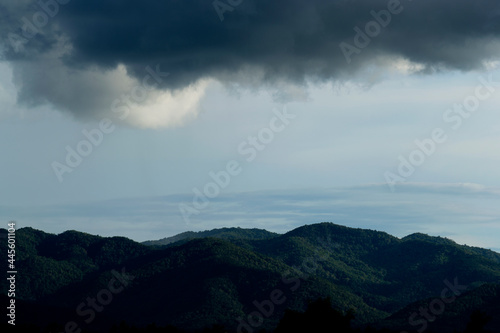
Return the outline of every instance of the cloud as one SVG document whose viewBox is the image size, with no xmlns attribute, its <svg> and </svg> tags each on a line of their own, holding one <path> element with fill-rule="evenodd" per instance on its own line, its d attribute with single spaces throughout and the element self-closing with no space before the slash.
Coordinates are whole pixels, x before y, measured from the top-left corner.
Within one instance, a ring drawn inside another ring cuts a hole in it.
<svg viewBox="0 0 500 333">
<path fill-rule="evenodd" d="M 418 232 L 449 237 L 462 243 L 489 248 L 497 246 L 498 242 L 500 209 L 497 204 L 500 198 L 500 189 L 476 184 L 442 184 L 407 183 L 401 184 L 397 193 L 390 192 L 385 184 L 376 184 L 351 187 L 339 187 L 322 189 L 284 190 L 231 193 L 223 194 L 211 200 L 209 206 L 198 215 L 193 215 L 189 224 L 184 221 L 178 209 L 180 203 L 190 203 L 192 195 L 175 195 L 111 200 L 80 204 L 41 206 L 32 208 L 0 206 L 0 217 L 7 221 L 15 216 L 21 225 L 28 225 L 52 232 L 63 232 L 69 224 L 73 229 L 112 236 L 118 229 L 121 235 L 140 240 L 155 239 L 190 230 L 196 231 L 224 227 L 260 228 L 283 233 L 302 225 L 321 222 L 332 222 L 346 226 L 384 231 L 399 237 Z"/>
<path fill-rule="evenodd" d="M 36 61 L 26 60 L 19 60 L 13 63 L 13 81 L 19 87 L 18 99 L 22 105 L 35 106 L 48 103 L 57 109 L 69 112 L 77 117 L 89 120 L 94 119 L 111 118 L 118 122 L 138 127 L 148 128 L 173 127 L 181 125 L 187 120 L 197 116 L 199 103 L 208 85 L 208 80 L 202 80 L 177 90 L 168 90 L 155 87 L 151 87 L 150 81 L 157 84 L 149 73 L 145 75 L 141 80 L 129 74 L 126 67 L 120 63 L 116 68 L 101 69 L 95 65 L 83 69 L 64 65 L 63 58 L 73 49 L 64 38 L 58 41 L 56 46 L 49 52 L 45 52 L 37 57 Z M 144 80 L 145 76 L 149 76 L 148 87 L 144 87 Z M 157 69 L 150 67 L 153 74 Z M 157 80 L 164 80 L 159 76 Z M 160 70 L 160 73 L 169 74 Z"/>
<path fill-rule="evenodd" d="M 152 128 L 180 126 L 186 121 L 196 117 L 199 111 L 199 104 L 201 99 L 204 95 L 205 91 L 209 84 L 209 80 L 200 80 L 195 84 L 176 91 L 156 91 L 154 98 L 150 98 L 148 104 L 140 104 L 130 110 L 130 114 L 128 117 L 131 123 L 139 127 L 148 128 Z"/>
<path fill-rule="evenodd" d="M 140 113 L 151 106 L 150 114 L 142 119 L 126 120 L 133 125 L 153 127 L 176 125 L 198 113 L 193 105 L 188 112 L 182 106 L 188 94 L 199 98 L 207 80 L 217 80 L 226 85 L 244 89 L 271 88 L 277 100 L 307 100 L 307 94 L 301 89 L 311 83 L 357 79 L 365 85 L 379 81 L 386 69 L 409 73 L 433 73 L 437 71 L 487 69 L 498 60 L 500 48 L 500 6 L 496 0 L 437 0 L 401 1 L 399 13 L 391 16 L 390 23 L 365 46 L 352 55 L 350 64 L 339 46 L 343 42 L 355 46 L 355 26 L 365 31 L 366 23 L 374 20 L 373 14 L 387 9 L 389 0 L 361 0 L 357 1 L 335 0 L 244 0 L 231 11 L 224 12 L 222 22 L 211 1 L 203 0 L 189 1 L 121 1 L 103 0 L 73 1 L 58 5 L 56 1 L 46 0 L 53 5 L 45 23 L 40 20 L 43 9 L 31 1 L 13 2 L 2 5 L 3 58 L 11 63 L 19 92 L 18 101 L 28 104 L 49 103 L 78 117 L 96 118 L 109 113 L 109 104 L 147 74 L 146 68 L 158 66 L 171 74 L 158 85 L 158 91 L 145 101 Z M 27 21 L 40 26 L 17 53 L 12 42 L 14 34 L 21 37 L 30 29 Z M 167 95 L 174 110 L 163 117 L 158 111 Z"/>
</svg>

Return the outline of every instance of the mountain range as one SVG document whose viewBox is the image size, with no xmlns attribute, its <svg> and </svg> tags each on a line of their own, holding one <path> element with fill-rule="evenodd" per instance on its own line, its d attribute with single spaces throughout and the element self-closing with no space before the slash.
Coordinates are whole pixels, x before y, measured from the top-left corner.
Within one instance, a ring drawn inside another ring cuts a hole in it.
<svg viewBox="0 0 500 333">
<path fill-rule="evenodd" d="M 221 325 L 230 331 L 245 332 L 274 329 L 287 310 L 304 311 L 309 302 L 327 296 L 333 308 L 344 314 L 352 314 L 354 327 L 413 331 L 444 332 L 463 331 L 475 309 L 492 319 L 484 326 L 492 332 L 500 332 L 500 254 L 486 249 L 461 245 L 445 238 L 416 233 L 400 239 L 380 231 L 351 228 L 331 223 L 319 223 L 300 227 L 281 235 L 258 229 L 224 228 L 201 232 L 186 232 L 173 237 L 141 243 L 122 237 L 102 237 L 76 231 L 67 231 L 57 235 L 26 227 L 16 231 L 16 241 L 18 323 L 43 327 L 55 325 L 101 331 L 123 321 L 138 326 L 153 324 L 160 326 L 170 325 L 189 330 Z M 0 282 L 3 292 L 2 298 L 7 302 L 8 281 L 4 279 Z M 0 244 L 1 253 L 7 253 L 6 241 Z"/>
</svg>

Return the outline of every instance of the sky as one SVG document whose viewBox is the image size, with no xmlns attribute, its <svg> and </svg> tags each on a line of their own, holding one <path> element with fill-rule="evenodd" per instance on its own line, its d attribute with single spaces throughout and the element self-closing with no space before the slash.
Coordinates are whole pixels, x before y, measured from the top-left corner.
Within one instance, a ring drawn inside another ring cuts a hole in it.
<svg viewBox="0 0 500 333">
<path fill-rule="evenodd" d="M 327 221 L 347 226 L 384 231 L 401 238 L 416 231 L 450 238 L 460 243 L 500 251 L 500 66 L 500 3 L 492 0 L 369 0 L 348 1 L 342 0 L 244 0 L 142 1 L 82 0 L 0 1 L 0 219 L 54 233 L 71 229 L 107 236 L 125 236 L 138 241 L 157 239 L 183 232 L 235 226 L 285 232 L 302 225 Z"/>
</svg>

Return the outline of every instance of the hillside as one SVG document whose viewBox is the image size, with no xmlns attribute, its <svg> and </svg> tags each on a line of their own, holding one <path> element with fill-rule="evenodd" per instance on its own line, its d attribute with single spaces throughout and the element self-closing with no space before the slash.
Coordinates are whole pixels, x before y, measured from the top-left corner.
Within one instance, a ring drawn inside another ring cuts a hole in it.
<svg viewBox="0 0 500 333">
<path fill-rule="evenodd" d="M 163 238 L 159 240 L 153 240 L 142 242 L 142 244 L 150 246 L 164 246 L 183 241 L 186 241 L 199 238 L 206 238 L 208 237 L 231 240 L 260 240 L 273 238 L 279 235 L 262 229 L 224 228 L 210 230 L 197 232 L 188 231 L 171 237 Z"/>
<path fill-rule="evenodd" d="M 431 298 L 423 300 L 410 304 L 401 310 L 376 325 L 376 326 L 397 329 L 413 330 L 425 328 L 436 332 L 443 332 L 457 330 L 462 330 L 467 324 L 471 316 L 477 309 L 481 309 L 491 320 L 484 328 L 493 332 L 498 332 L 500 327 L 500 284 L 485 284 L 477 288 L 466 292 L 457 297 L 453 302 L 445 303 L 445 310 L 442 314 L 434 315 L 435 320 L 431 321 L 427 321 L 423 316 L 419 315 L 421 308 L 428 309 L 433 302 L 437 303 L 436 298 Z M 413 320 L 408 319 L 413 318 Z"/>
<path fill-rule="evenodd" d="M 245 318 L 259 309 L 257 305 L 270 300 L 272 292 L 279 291 L 283 299 L 263 321 L 259 327 L 273 329 L 287 310 L 304 311 L 308 301 L 328 296 L 334 308 L 343 312 L 354 311 L 356 325 L 379 323 L 392 328 L 404 328 L 406 316 L 413 306 L 439 295 L 445 286 L 445 281 L 458 281 L 467 287 L 467 298 L 465 293 L 442 316 L 444 322 L 458 316 L 464 318 L 475 308 L 494 311 L 498 302 L 497 289 L 500 278 L 500 266 L 497 254 L 487 250 L 462 246 L 446 239 L 419 234 L 412 235 L 401 239 L 379 231 L 349 228 L 330 223 L 319 223 L 298 228 L 281 235 L 255 229 L 224 228 L 200 233 L 187 233 L 162 244 L 167 246 L 147 246 L 122 237 L 100 237 L 74 231 L 68 231 L 58 235 L 48 234 L 30 227 L 17 230 L 18 254 L 18 266 L 23 273 L 18 275 L 18 299 L 41 309 L 58 308 L 42 317 L 25 319 L 44 326 L 51 321 L 57 322 L 74 320 L 82 326 L 99 329 L 108 328 L 113 323 L 124 319 L 136 325 L 146 325 L 154 322 L 158 325 L 169 324 L 188 329 L 197 329 L 219 324 L 235 330 L 238 323 L 237 318 Z M 75 316 L 75 308 L 90 296 L 97 295 L 122 271 L 130 277 L 124 289 L 112 297 L 120 300 L 107 303 L 102 316 L 87 324 L 84 316 Z M 461 307 L 462 301 L 470 305 L 465 312 Z M 69 313 L 71 318 L 61 318 L 61 313 Z M 1 281 L 2 290 L 6 290 L 6 281 Z M 0 249 L 6 251 L 2 243 Z M 456 321 L 460 326 L 464 321 Z"/>
</svg>

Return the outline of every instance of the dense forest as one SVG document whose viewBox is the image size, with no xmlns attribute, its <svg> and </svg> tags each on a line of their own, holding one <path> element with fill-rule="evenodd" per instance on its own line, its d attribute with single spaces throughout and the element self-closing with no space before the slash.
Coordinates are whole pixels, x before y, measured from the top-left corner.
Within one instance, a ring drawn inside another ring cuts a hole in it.
<svg viewBox="0 0 500 333">
<path fill-rule="evenodd" d="M 329 223 L 319 223 L 298 228 L 282 235 L 255 229 L 223 228 L 200 233 L 188 233 L 142 244 L 123 237 L 101 237 L 70 230 L 56 236 L 30 227 L 17 230 L 18 288 L 16 292 L 17 328 L 32 332 L 225 332 L 283 332 L 287 331 L 364 332 L 500 332 L 500 254 L 489 250 L 459 245 L 445 238 L 414 234 L 400 239 L 379 231 L 349 228 Z M 3 304 L 8 302 L 6 292 L 2 292 Z M 7 290 L 7 280 L 2 280 L 2 290 Z"/>
<path fill-rule="evenodd" d="M 354 318 L 353 312 L 343 313 L 333 308 L 329 298 L 318 299 L 308 304 L 307 308 L 304 312 L 300 312 L 291 310 L 286 310 L 283 317 L 279 322 L 275 330 L 270 331 L 263 329 L 257 331 L 260 333 L 314 332 L 357 333 L 392 333 L 401 332 L 387 329 L 376 329 L 370 326 L 363 328 L 354 328 L 351 323 Z M 159 327 L 154 324 L 147 325 L 146 327 L 137 327 L 126 323 L 126 321 L 120 323 L 114 325 L 106 332 L 113 333 L 218 333 L 233 332 L 220 325 L 216 325 L 195 331 L 189 331 L 170 326 Z M 90 333 L 103 332 L 83 329 L 69 330 L 58 324 L 52 323 L 43 328 L 32 325 L 21 325 L 14 328 L 10 325 L 4 325 L 1 332 L 26 332 L 35 333 L 58 332 L 73 332 Z M 495 333 L 484 328 L 491 321 L 491 317 L 478 310 L 472 313 L 465 329 L 456 333 Z M 251 326 L 243 325 L 236 328 L 236 332 L 241 333 L 251 333 L 255 331 Z M 429 333 L 433 333 L 440 332 L 430 330 Z"/>
</svg>

